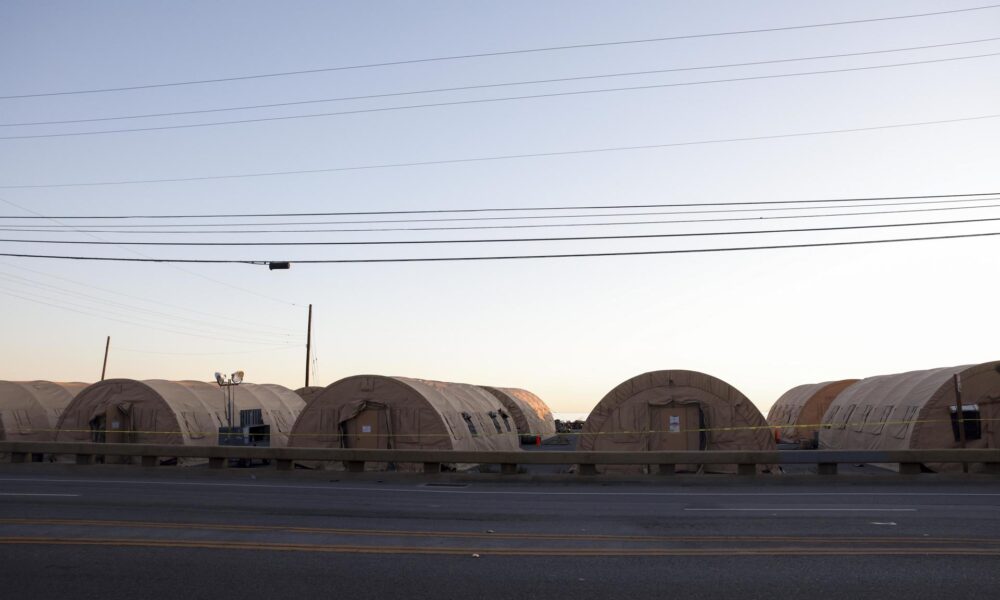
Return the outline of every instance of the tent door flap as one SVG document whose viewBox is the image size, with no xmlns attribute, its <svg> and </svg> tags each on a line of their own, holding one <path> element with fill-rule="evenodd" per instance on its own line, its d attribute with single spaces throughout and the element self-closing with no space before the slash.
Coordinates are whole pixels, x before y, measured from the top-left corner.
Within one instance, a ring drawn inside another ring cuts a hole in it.
<svg viewBox="0 0 1000 600">
<path fill-rule="evenodd" d="M 695 402 L 682 403 L 672 402 L 662 405 L 649 405 L 650 423 L 649 451 L 682 451 L 702 449 L 701 436 L 700 432 L 702 419 L 701 410 L 699 404 Z"/>
<path fill-rule="evenodd" d="M 346 448 L 373 449 L 382 449 L 389 448 L 389 439 L 387 435 L 388 423 L 385 409 L 368 406 L 355 416 L 344 423 L 345 434 L 344 439 Z"/>
</svg>

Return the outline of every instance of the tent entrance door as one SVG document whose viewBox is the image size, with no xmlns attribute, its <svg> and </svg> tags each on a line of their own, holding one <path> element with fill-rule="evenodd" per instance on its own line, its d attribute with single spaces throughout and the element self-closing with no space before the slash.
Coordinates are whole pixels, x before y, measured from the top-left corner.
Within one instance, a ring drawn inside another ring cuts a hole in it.
<svg viewBox="0 0 1000 600">
<path fill-rule="evenodd" d="M 649 405 L 650 424 L 649 451 L 677 451 L 698 450 L 702 449 L 702 434 L 700 430 L 703 419 L 700 407 L 697 402 L 670 402 L 663 405 Z"/>
<path fill-rule="evenodd" d="M 387 409 L 380 407 L 367 406 L 355 416 L 344 423 L 344 435 L 345 447 L 363 449 L 386 449 L 390 447 L 388 426 Z"/>
<path fill-rule="evenodd" d="M 131 422 L 131 407 L 127 405 L 113 405 L 108 407 L 105 418 L 105 441 L 108 443 L 129 443 L 133 441 L 131 434 L 132 427 Z"/>
</svg>

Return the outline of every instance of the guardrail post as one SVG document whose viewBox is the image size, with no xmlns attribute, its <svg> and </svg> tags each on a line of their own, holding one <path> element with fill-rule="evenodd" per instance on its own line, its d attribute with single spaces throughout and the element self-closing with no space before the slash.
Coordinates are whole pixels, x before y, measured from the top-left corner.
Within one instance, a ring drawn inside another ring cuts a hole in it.
<svg viewBox="0 0 1000 600">
<path fill-rule="evenodd" d="M 26 462 L 27 457 L 27 453 L 21 452 L 11 452 L 11 463 L 22 463 Z"/>
<path fill-rule="evenodd" d="M 921 473 L 921 463 L 914 463 L 900 462 L 899 465 L 899 474 L 904 475 L 913 475 Z"/>
<path fill-rule="evenodd" d="M 741 476 L 752 476 L 756 475 L 757 471 L 757 464 L 750 464 L 742 463 L 737 465 L 737 474 Z"/>
<path fill-rule="evenodd" d="M 343 461 L 346 468 L 348 472 L 364 472 L 365 468 L 365 461 L 349 460 L 347 461 Z"/>
<path fill-rule="evenodd" d="M 499 466 L 501 466 L 501 474 L 508 475 L 517 474 L 518 470 L 518 465 L 514 463 L 503 463 Z"/>
<path fill-rule="evenodd" d="M 817 474 L 822 475 L 836 475 L 838 472 L 838 463 L 817 463 Z"/>
<path fill-rule="evenodd" d="M 80 465 L 88 465 L 93 464 L 94 460 L 94 455 L 90 454 L 75 454 L 75 464 Z"/>
<path fill-rule="evenodd" d="M 228 458 L 218 457 L 209 457 L 209 469 L 222 469 L 228 467 Z"/>
<path fill-rule="evenodd" d="M 289 459 L 276 459 L 275 464 L 276 470 L 281 471 L 290 471 L 294 469 L 293 461 Z"/>
<path fill-rule="evenodd" d="M 423 462 L 423 473 L 441 473 L 441 463 L 437 462 Z"/>
<path fill-rule="evenodd" d="M 141 457 L 141 467 L 157 467 L 159 464 L 159 456 L 147 456 L 145 455 Z"/>
<path fill-rule="evenodd" d="M 674 475 L 676 472 L 676 465 L 672 464 L 659 464 L 657 472 L 660 475 Z"/>
<path fill-rule="evenodd" d="M 593 476 L 598 474 L 595 464 L 578 464 L 578 474 L 585 476 Z"/>
</svg>

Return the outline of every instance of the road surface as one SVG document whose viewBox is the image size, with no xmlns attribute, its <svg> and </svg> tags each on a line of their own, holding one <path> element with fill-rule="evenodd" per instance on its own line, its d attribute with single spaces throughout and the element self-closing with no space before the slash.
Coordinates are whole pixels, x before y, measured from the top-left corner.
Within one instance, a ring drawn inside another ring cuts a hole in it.
<svg viewBox="0 0 1000 600">
<path fill-rule="evenodd" d="M 348 479 L 333 473 L 284 474 L 261 469 L 218 472 L 193 469 L 96 466 L 4 465 L 0 467 L 0 587 L 3 598 L 330 598 L 762 598 L 990 598 L 1000 594 L 1000 481 L 893 478 L 840 479 L 770 478 L 749 482 L 727 477 L 682 478 L 661 483 L 423 483 L 413 478 Z"/>
</svg>

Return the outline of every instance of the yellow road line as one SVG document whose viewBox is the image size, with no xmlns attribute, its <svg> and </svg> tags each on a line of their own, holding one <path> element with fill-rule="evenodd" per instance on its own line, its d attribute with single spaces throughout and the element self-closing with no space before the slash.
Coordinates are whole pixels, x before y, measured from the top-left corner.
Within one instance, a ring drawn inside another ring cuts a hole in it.
<svg viewBox="0 0 1000 600">
<path fill-rule="evenodd" d="M 442 555 L 519 556 L 610 557 L 707 556 L 927 556 L 938 555 L 961 556 L 1000 556 L 1000 549 L 926 548 L 878 548 L 860 549 L 847 547 L 839 548 L 781 547 L 777 548 L 657 549 L 585 548 L 575 549 L 553 548 L 480 548 L 388 546 L 287 544 L 252 542 L 237 542 L 206 540 L 162 540 L 140 539 L 24 537 L 0 537 L 0 545 L 56 545 L 169 548 L 225 550 L 252 550 L 294 552 L 382 554 Z"/>
<path fill-rule="evenodd" d="M 10 519 L 0 519 L 0 525 L 39 525 L 117 527 L 159 529 L 203 530 L 245 532 L 279 532 L 342 535 L 347 536 L 445 538 L 507 540 L 586 541 L 604 541 L 650 543 L 661 542 L 698 542 L 713 543 L 724 542 L 747 543 L 751 542 L 762 543 L 797 542 L 817 544 L 853 543 L 876 544 L 954 544 L 1000 545 L 1000 538 L 959 538 L 856 536 L 650 536 L 627 535 L 480 532 L 458 531 L 438 531 L 326 528 L 273 525 L 250 525 L 203 523 L 184 523 L 81 519 Z"/>
</svg>

